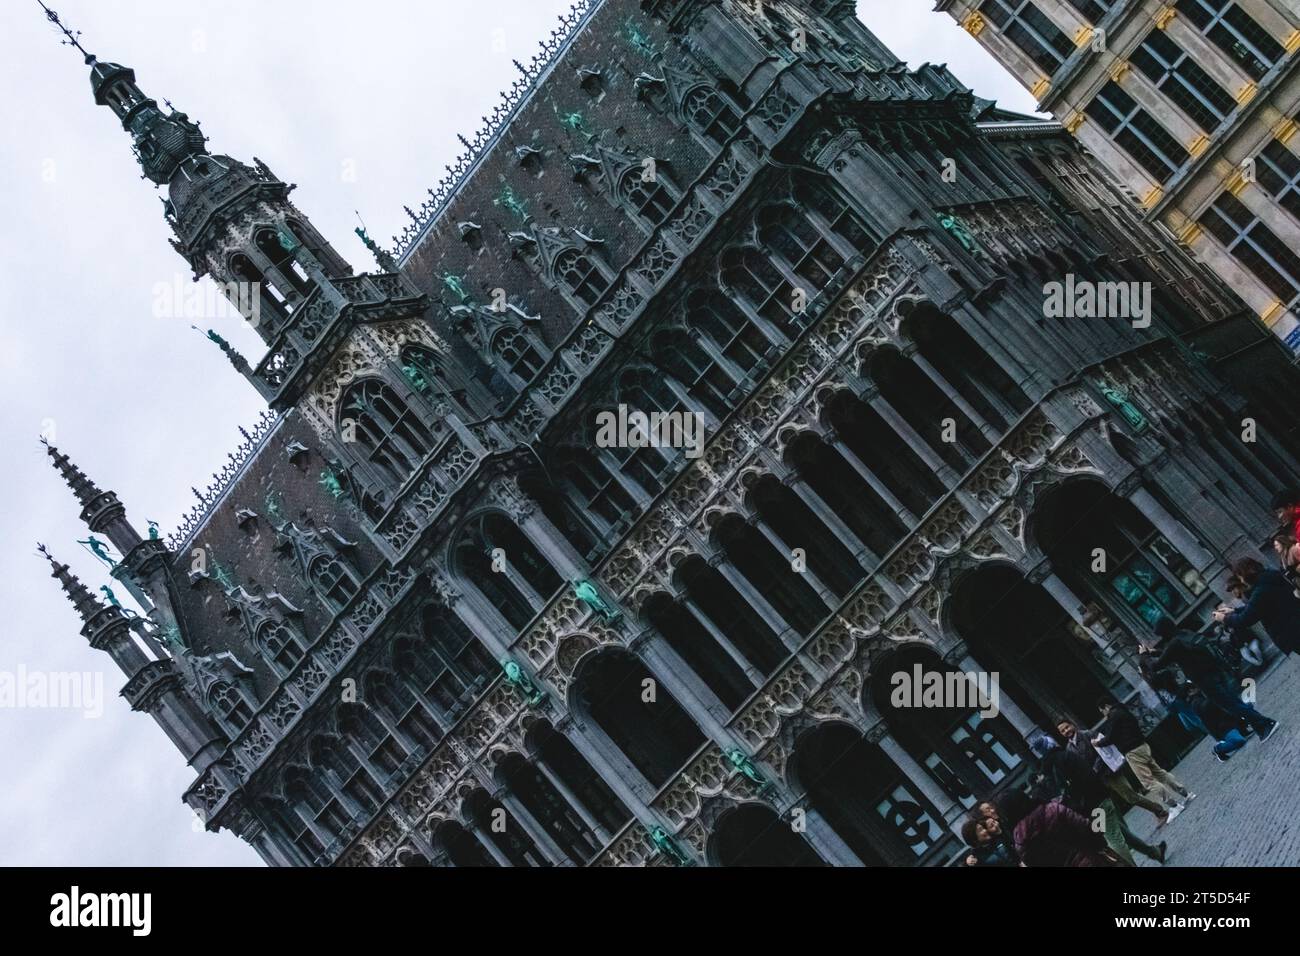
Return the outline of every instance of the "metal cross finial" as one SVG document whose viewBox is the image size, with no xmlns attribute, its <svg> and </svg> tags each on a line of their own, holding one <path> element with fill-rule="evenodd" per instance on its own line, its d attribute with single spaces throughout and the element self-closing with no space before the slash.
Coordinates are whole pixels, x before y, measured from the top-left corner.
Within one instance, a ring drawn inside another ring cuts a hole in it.
<svg viewBox="0 0 1300 956">
<path fill-rule="evenodd" d="M 81 34 L 80 31 L 72 31 L 64 24 L 57 13 L 51 9 L 41 0 L 36 0 L 44 11 L 47 19 L 63 34 L 65 38 L 62 43 L 73 46 L 85 56 L 87 64 L 93 62 L 95 57 L 83 48 L 78 38 Z"/>
</svg>

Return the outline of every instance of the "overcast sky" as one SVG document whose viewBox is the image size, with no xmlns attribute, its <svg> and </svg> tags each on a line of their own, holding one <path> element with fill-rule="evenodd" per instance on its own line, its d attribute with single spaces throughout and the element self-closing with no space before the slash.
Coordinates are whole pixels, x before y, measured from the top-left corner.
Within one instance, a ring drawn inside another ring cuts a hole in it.
<svg viewBox="0 0 1300 956">
<path fill-rule="evenodd" d="M 117 696 L 125 678 L 77 633 L 81 624 L 34 550 L 42 540 L 93 589 L 109 582 L 105 569 L 75 542 L 87 535 L 72 496 L 50 467 L 37 440 L 45 431 L 101 485 L 116 491 L 139 531 L 153 518 L 169 533 L 194 502 L 189 486 L 203 487 L 262 407 L 255 393 L 184 319 L 154 317 L 155 287 L 189 280 L 188 266 L 170 247 L 157 191 L 141 177 L 118 121 L 91 101 L 87 69 L 46 21 L 35 0 L 5 0 L 0 9 L 0 81 L 6 91 L 0 122 L 0 383 L 5 496 L 0 509 L 0 582 L 6 626 L 0 629 L 0 678 L 24 671 L 102 674 L 102 715 L 86 718 L 78 709 L 0 708 L 0 865 L 256 865 L 257 855 L 232 835 L 203 833 L 179 797 L 194 776 L 159 728 Z M 132 66 L 144 91 L 201 121 L 211 149 L 249 162 L 256 154 L 285 180 L 300 184 L 294 201 L 359 270 L 374 266 L 353 232 L 356 210 L 385 245 L 461 149 L 456 133 L 470 135 L 516 74 L 511 59 L 529 60 L 568 0 L 316 0 L 308 6 L 286 0 L 50 0 L 99 58 Z M 1032 110 L 1030 98 L 947 16 L 931 12 L 931 0 L 860 0 L 859 15 L 910 65 L 946 62 L 966 84 L 1016 110 Z M 224 318 L 216 328 L 255 362 L 260 353 L 252 331 Z"/>
</svg>

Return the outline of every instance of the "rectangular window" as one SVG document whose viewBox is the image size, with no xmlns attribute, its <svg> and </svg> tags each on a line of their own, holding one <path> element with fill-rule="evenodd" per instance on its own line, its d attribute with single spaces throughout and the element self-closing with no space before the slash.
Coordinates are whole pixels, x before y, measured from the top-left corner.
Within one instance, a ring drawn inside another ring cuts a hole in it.
<svg viewBox="0 0 1300 956">
<path fill-rule="evenodd" d="M 1163 30 L 1153 30 L 1131 57 L 1132 63 L 1154 83 L 1156 87 L 1205 131 L 1213 133 L 1236 106 L 1234 98 L 1226 91 L 1184 51 L 1175 44 Z"/>
<path fill-rule="evenodd" d="M 1085 109 L 1086 114 L 1094 120 L 1149 173 L 1161 183 L 1165 183 L 1191 157 L 1187 150 L 1114 81 L 1109 81 Z"/>
<path fill-rule="evenodd" d="M 1256 160 L 1256 171 L 1258 184 L 1277 200 L 1277 202 L 1300 223 L 1300 158 L 1277 139 L 1270 141 Z"/>
<path fill-rule="evenodd" d="M 1094 26 L 1098 24 L 1113 5 L 1113 0 L 1066 0 L 1067 4 L 1073 8 L 1090 23 Z"/>
<path fill-rule="evenodd" d="M 1217 46 L 1255 80 L 1261 79 L 1285 54 L 1282 45 L 1232 0 L 1178 0 L 1176 11 L 1188 19 L 1208 39 Z"/>
<path fill-rule="evenodd" d="M 981 14 L 996 25 L 1007 38 L 1049 75 L 1053 74 L 1075 50 L 1073 42 L 1030 0 L 984 0 L 979 9 Z"/>
<path fill-rule="evenodd" d="M 1293 308 L 1300 304 L 1300 257 L 1235 197 L 1225 191 L 1200 218 L 1199 223 L 1220 241 L 1235 258 L 1240 262 L 1280 300 L 1284 307 Z"/>
</svg>

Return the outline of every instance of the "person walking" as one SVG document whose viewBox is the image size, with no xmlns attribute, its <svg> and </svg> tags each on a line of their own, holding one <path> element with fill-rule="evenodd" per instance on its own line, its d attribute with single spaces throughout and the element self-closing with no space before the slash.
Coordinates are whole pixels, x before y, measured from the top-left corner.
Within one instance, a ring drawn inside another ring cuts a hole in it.
<svg viewBox="0 0 1300 956">
<path fill-rule="evenodd" d="M 1013 791 L 1003 796 L 998 807 L 1004 826 L 1010 828 L 1014 845 L 1022 866 L 1029 867 L 1102 867 L 1117 865 L 1103 835 L 1093 830 L 1088 819 L 1058 801 L 1038 802 L 1021 791 Z"/>
<path fill-rule="evenodd" d="M 1072 751 L 1081 759 L 1090 763 L 1091 768 L 1103 786 L 1121 805 L 1138 806 L 1147 810 L 1155 816 L 1159 826 L 1164 826 L 1170 820 L 1170 813 L 1164 806 L 1136 791 L 1120 768 L 1114 768 L 1105 762 L 1092 741 L 1069 720 L 1062 719 L 1057 724 L 1058 733 L 1067 741 L 1067 751 Z"/>
<path fill-rule="evenodd" d="M 1170 821 L 1195 797 L 1176 777 L 1157 762 L 1135 716 L 1126 707 L 1109 699 L 1103 699 L 1097 705 L 1104 719 L 1092 741 L 1095 747 L 1112 745 L 1121 753 L 1146 794 L 1159 801 L 1166 808 Z"/>
<path fill-rule="evenodd" d="M 1190 681 L 1198 687 L 1208 699 L 1237 719 L 1244 721 L 1259 737 L 1261 741 L 1267 740 L 1278 728 L 1279 722 L 1259 712 L 1253 705 L 1242 701 L 1240 691 L 1233 677 L 1225 671 L 1213 653 L 1197 644 L 1193 635 L 1178 629 L 1170 617 L 1162 617 L 1155 625 L 1154 632 L 1161 640 L 1158 651 L 1150 651 L 1140 645 L 1140 652 L 1154 654 L 1154 666 L 1157 670 L 1176 665 Z"/>
<path fill-rule="evenodd" d="M 1233 630 L 1241 630 L 1260 622 L 1271 641 L 1286 655 L 1300 650 L 1300 599 L 1296 598 L 1293 587 L 1280 570 L 1268 569 L 1260 562 L 1252 558 L 1244 558 L 1233 566 L 1234 575 L 1249 589 L 1243 606 L 1235 609 L 1225 605 L 1219 607 L 1213 614 L 1214 620 Z"/>
<path fill-rule="evenodd" d="M 1200 690 L 1190 683 L 1180 684 L 1170 670 L 1153 671 L 1149 663 L 1145 662 L 1142 671 L 1143 676 L 1185 728 L 1211 737 L 1215 740 L 1214 755 L 1219 762 L 1226 762 L 1231 756 L 1248 742 L 1237 726 L 1237 720 L 1208 700 Z"/>
<path fill-rule="evenodd" d="M 1042 765 L 1064 781 L 1065 802 L 1074 810 L 1091 819 L 1100 811 L 1106 842 L 1117 857 L 1126 865 L 1134 865 L 1132 853 L 1136 851 L 1163 864 L 1167 857 L 1167 844 L 1164 840 L 1155 848 L 1139 838 L 1128 826 L 1124 815 L 1133 804 L 1117 796 L 1106 784 L 1099 767 L 1104 767 L 1107 774 L 1111 771 L 1100 760 L 1093 747 L 1068 719 L 1058 719 L 1058 732 L 1068 742 L 1064 748 L 1054 749 L 1055 740 L 1040 740 L 1038 746 L 1048 754 Z M 1142 801 L 1162 820 L 1167 819 L 1164 809 L 1153 802 L 1140 797 L 1129 788 L 1129 792 Z"/>
</svg>

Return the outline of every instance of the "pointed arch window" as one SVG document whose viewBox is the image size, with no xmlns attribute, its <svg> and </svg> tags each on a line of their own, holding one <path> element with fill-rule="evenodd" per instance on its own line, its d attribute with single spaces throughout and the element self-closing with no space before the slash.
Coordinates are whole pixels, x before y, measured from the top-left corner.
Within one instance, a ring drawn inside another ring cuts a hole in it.
<svg viewBox="0 0 1300 956">
<path fill-rule="evenodd" d="M 388 484 L 395 486 L 401 485 L 432 450 L 433 438 L 427 427 L 392 388 L 378 379 L 368 378 L 355 383 L 349 388 L 340 404 L 341 431 L 351 419 L 351 441 L 344 442 L 359 459 L 372 465 Z"/>
<path fill-rule="evenodd" d="M 430 748 L 442 737 L 442 730 L 432 718 L 429 712 L 406 684 L 397 680 L 391 673 L 384 671 L 374 671 L 367 675 L 365 682 L 366 699 L 387 719 L 387 723 L 417 745 Z"/>
<path fill-rule="evenodd" d="M 385 780 L 395 773 L 408 754 L 405 748 L 389 732 L 371 709 L 359 703 L 346 703 L 340 706 L 338 728 L 350 746 L 356 748 L 359 757 L 381 774 L 381 778 Z"/>
<path fill-rule="evenodd" d="M 308 578 L 318 594 L 332 610 L 338 611 L 348 603 L 358 590 L 358 584 L 352 573 L 336 555 L 320 555 L 313 560 L 308 569 Z"/>
<path fill-rule="evenodd" d="M 758 214 L 759 237 L 764 248 L 774 252 L 784 260 L 795 274 L 806 283 L 809 291 L 821 291 L 844 264 L 844 258 L 801 211 L 790 203 L 778 203 L 763 207 Z"/>
<path fill-rule="evenodd" d="M 617 192 L 619 200 L 637 217 L 652 229 L 663 222 L 676 204 L 678 192 L 670 186 L 664 173 L 656 164 L 651 181 L 646 179 L 646 166 L 635 165 L 624 172 L 619 179 Z"/>
<path fill-rule="evenodd" d="M 490 348 L 503 370 L 515 379 L 518 384 L 527 384 L 541 369 L 545 360 L 524 332 L 516 328 L 507 328 L 499 332 L 492 338 Z"/>
<path fill-rule="evenodd" d="M 305 641 L 298 633 L 283 622 L 270 621 L 261 625 L 256 632 L 255 641 L 257 648 L 264 658 L 281 677 L 289 674 L 306 653 Z"/>
<path fill-rule="evenodd" d="M 420 610 L 417 634 L 404 636 L 395 643 L 393 654 L 394 668 L 422 700 L 429 704 L 436 714 L 449 722 L 457 717 L 486 683 L 494 666 L 485 648 L 457 616 L 442 605 L 429 604 Z"/>
<path fill-rule="evenodd" d="M 691 334 L 679 327 L 657 332 L 652 341 L 652 353 L 662 357 L 663 366 L 686 390 L 690 397 L 720 420 L 726 417 L 733 405 L 728 398 L 737 382 L 710 357 Z"/>
<path fill-rule="evenodd" d="M 217 681 L 208 690 L 208 701 L 212 712 L 222 726 L 232 738 L 238 735 L 246 727 L 253 717 L 252 709 L 240 690 L 228 681 Z"/>
<path fill-rule="evenodd" d="M 588 447 L 579 445 L 565 447 L 559 456 L 559 470 L 568 485 L 575 491 L 584 508 L 605 524 L 607 528 L 617 524 L 620 519 L 635 508 L 635 501 L 631 495 Z"/>
<path fill-rule="evenodd" d="M 337 735 L 331 733 L 314 736 L 308 746 L 311 768 L 324 777 L 337 792 L 361 809 L 362 813 L 373 814 L 384 799 L 383 791 L 367 768 L 363 766 L 357 754 L 344 745 Z"/>
<path fill-rule="evenodd" d="M 240 301 L 234 303 L 249 321 L 253 319 L 253 295 L 257 296 L 258 309 L 267 311 L 275 322 L 281 321 L 288 315 L 289 310 L 282 294 L 269 283 L 260 269 L 244 253 L 237 253 L 230 258 L 229 270 L 234 281 L 246 287 L 250 291 L 238 293 Z"/>
<path fill-rule="evenodd" d="M 682 102 L 682 113 L 687 123 L 701 136 L 721 147 L 739 129 L 740 119 L 736 112 L 718 91 L 709 86 L 699 86 L 688 92 Z"/>
<path fill-rule="evenodd" d="M 827 184 L 815 179 L 802 179 L 796 185 L 794 195 L 797 202 L 809 212 L 810 217 L 819 227 L 843 240 L 855 251 L 865 256 L 871 255 L 879 245 L 878 239 L 849 204 Z"/>
<path fill-rule="evenodd" d="M 496 608 L 511 626 L 521 629 L 561 586 L 562 580 L 550 563 L 516 525 L 503 514 L 496 512 L 485 512 L 472 519 L 463 530 L 454 552 L 456 565 L 463 578 L 479 590 L 492 606 Z M 494 560 L 494 551 L 504 558 L 504 564 Z"/>
<path fill-rule="evenodd" d="M 268 228 L 257 230 L 254 239 L 256 247 L 275 269 L 287 285 L 286 294 L 291 290 L 303 299 L 314 289 L 314 284 L 290 251 L 284 248 L 275 230 Z"/>
<path fill-rule="evenodd" d="M 696 292 L 687 303 L 686 323 L 689 328 L 700 330 L 717 348 L 723 357 L 743 372 L 749 372 L 775 348 L 774 343 L 728 299 L 716 292 Z"/>
<path fill-rule="evenodd" d="M 591 257 L 574 249 L 568 249 L 558 254 L 553 271 L 556 279 L 578 302 L 587 307 L 593 306 L 610 283 Z"/>
<path fill-rule="evenodd" d="M 792 336 L 794 332 L 793 288 L 767 256 L 753 246 L 724 252 L 722 277 L 725 285 L 736 293 L 756 314 L 770 322 L 781 331 Z"/>
</svg>

